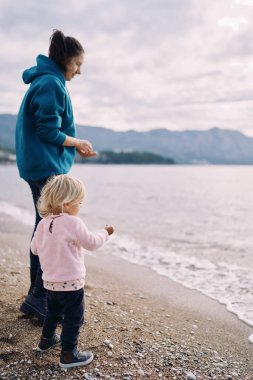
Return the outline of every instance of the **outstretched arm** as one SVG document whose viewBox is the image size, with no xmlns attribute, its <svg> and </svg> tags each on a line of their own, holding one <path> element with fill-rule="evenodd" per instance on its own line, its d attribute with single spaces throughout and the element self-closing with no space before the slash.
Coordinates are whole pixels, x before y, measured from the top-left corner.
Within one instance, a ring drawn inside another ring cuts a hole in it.
<svg viewBox="0 0 253 380">
<path fill-rule="evenodd" d="M 103 229 L 96 232 L 90 232 L 85 224 L 80 220 L 78 221 L 77 232 L 77 238 L 81 246 L 86 249 L 91 251 L 95 250 L 99 248 L 104 244 L 107 239 L 108 241 L 108 236 L 112 234 L 113 232 L 113 227 L 109 226 L 107 226 Z"/>
</svg>

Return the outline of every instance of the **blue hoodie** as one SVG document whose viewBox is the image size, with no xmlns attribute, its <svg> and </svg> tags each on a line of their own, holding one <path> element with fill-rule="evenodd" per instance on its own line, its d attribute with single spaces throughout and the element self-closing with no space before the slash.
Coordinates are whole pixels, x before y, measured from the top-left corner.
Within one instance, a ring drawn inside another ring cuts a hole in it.
<svg viewBox="0 0 253 380">
<path fill-rule="evenodd" d="M 24 83 L 31 85 L 25 95 L 19 110 L 16 128 L 16 150 L 17 164 L 19 171 L 21 177 L 27 181 L 37 181 L 56 174 L 63 174 L 69 171 L 73 163 L 75 156 L 75 147 L 65 147 L 62 145 L 67 135 L 75 137 L 75 127 L 71 102 L 69 95 L 65 86 L 65 79 L 63 73 L 55 62 L 51 59 L 43 55 L 37 56 L 37 66 L 32 67 L 24 71 L 23 76 Z"/>
</svg>

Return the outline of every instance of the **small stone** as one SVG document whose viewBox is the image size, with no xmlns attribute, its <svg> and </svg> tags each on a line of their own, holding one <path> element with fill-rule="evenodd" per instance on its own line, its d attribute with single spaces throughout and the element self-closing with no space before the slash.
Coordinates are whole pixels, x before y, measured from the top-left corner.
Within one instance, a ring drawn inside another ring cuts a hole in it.
<svg viewBox="0 0 253 380">
<path fill-rule="evenodd" d="M 186 380 L 197 380 L 196 376 L 192 373 L 187 373 L 186 376 Z"/>
<path fill-rule="evenodd" d="M 143 376 L 145 375 L 144 371 L 142 369 L 138 369 L 138 372 L 137 370 L 138 375 Z"/>
<path fill-rule="evenodd" d="M 114 346 L 113 345 L 109 339 L 106 339 L 104 342 L 104 343 L 108 348 L 113 349 Z"/>
</svg>

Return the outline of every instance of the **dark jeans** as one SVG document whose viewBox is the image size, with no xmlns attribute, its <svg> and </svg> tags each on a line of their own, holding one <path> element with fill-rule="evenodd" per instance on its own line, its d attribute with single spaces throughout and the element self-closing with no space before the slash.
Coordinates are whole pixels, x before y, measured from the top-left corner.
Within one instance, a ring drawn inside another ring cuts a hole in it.
<svg viewBox="0 0 253 380">
<path fill-rule="evenodd" d="M 77 346 L 78 337 L 80 329 L 84 321 L 84 292 L 83 288 L 75 291 L 55 291 L 47 290 L 47 299 L 48 309 L 44 323 L 42 332 L 42 336 L 46 338 L 51 338 L 55 331 L 59 317 L 63 316 L 62 323 L 62 331 L 61 335 L 62 349 L 64 351 L 72 352 Z"/>
<path fill-rule="evenodd" d="M 30 249 L 30 288 L 28 292 L 33 294 L 38 297 L 46 295 L 46 291 L 43 286 L 42 272 L 38 256 L 32 254 Z M 41 218 L 38 212 L 37 203 L 41 193 L 41 191 L 46 182 L 48 178 L 43 179 L 38 181 L 29 181 L 28 183 L 30 187 L 32 194 L 35 210 L 36 215 L 35 218 L 35 224 L 32 236 L 33 237 L 35 231 L 39 222 L 40 222 Z"/>
</svg>

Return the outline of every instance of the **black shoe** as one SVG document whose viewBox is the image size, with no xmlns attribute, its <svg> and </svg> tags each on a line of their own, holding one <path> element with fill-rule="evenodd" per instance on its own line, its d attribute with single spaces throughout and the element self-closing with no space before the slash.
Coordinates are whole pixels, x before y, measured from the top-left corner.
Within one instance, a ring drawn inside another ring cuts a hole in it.
<svg viewBox="0 0 253 380">
<path fill-rule="evenodd" d="M 61 353 L 60 362 L 59 364 L 61 368 L 68 368 L 86 365 L 92 362 L 94 356 L 93 356 L 92 352 L 87 351 L 83 352 L 79 351 L 76 349 L 72 352 L 62 351 Z"/>
<path fill-rule="evenodd" d="M 40 341 L 37 347 L 36 346 L 36 351 L 42 352 L 46 351 L 55 346 L 61 344 L 61 340 L 59 335 L 58 334 L 54 334 L 52 338 L 47 338 L 41 337 Z"/>
<path fill-rule="evenodd" d="M 28 295 L 23 303 L 20 308 L 20 311 L 27 315 L 34 315 L 42 322 L 44 322 L 47 310 L 47 305 L 46 296 L 40 297 L 35 297 L 32 293 L 28 294 Z"/>
</svg>

